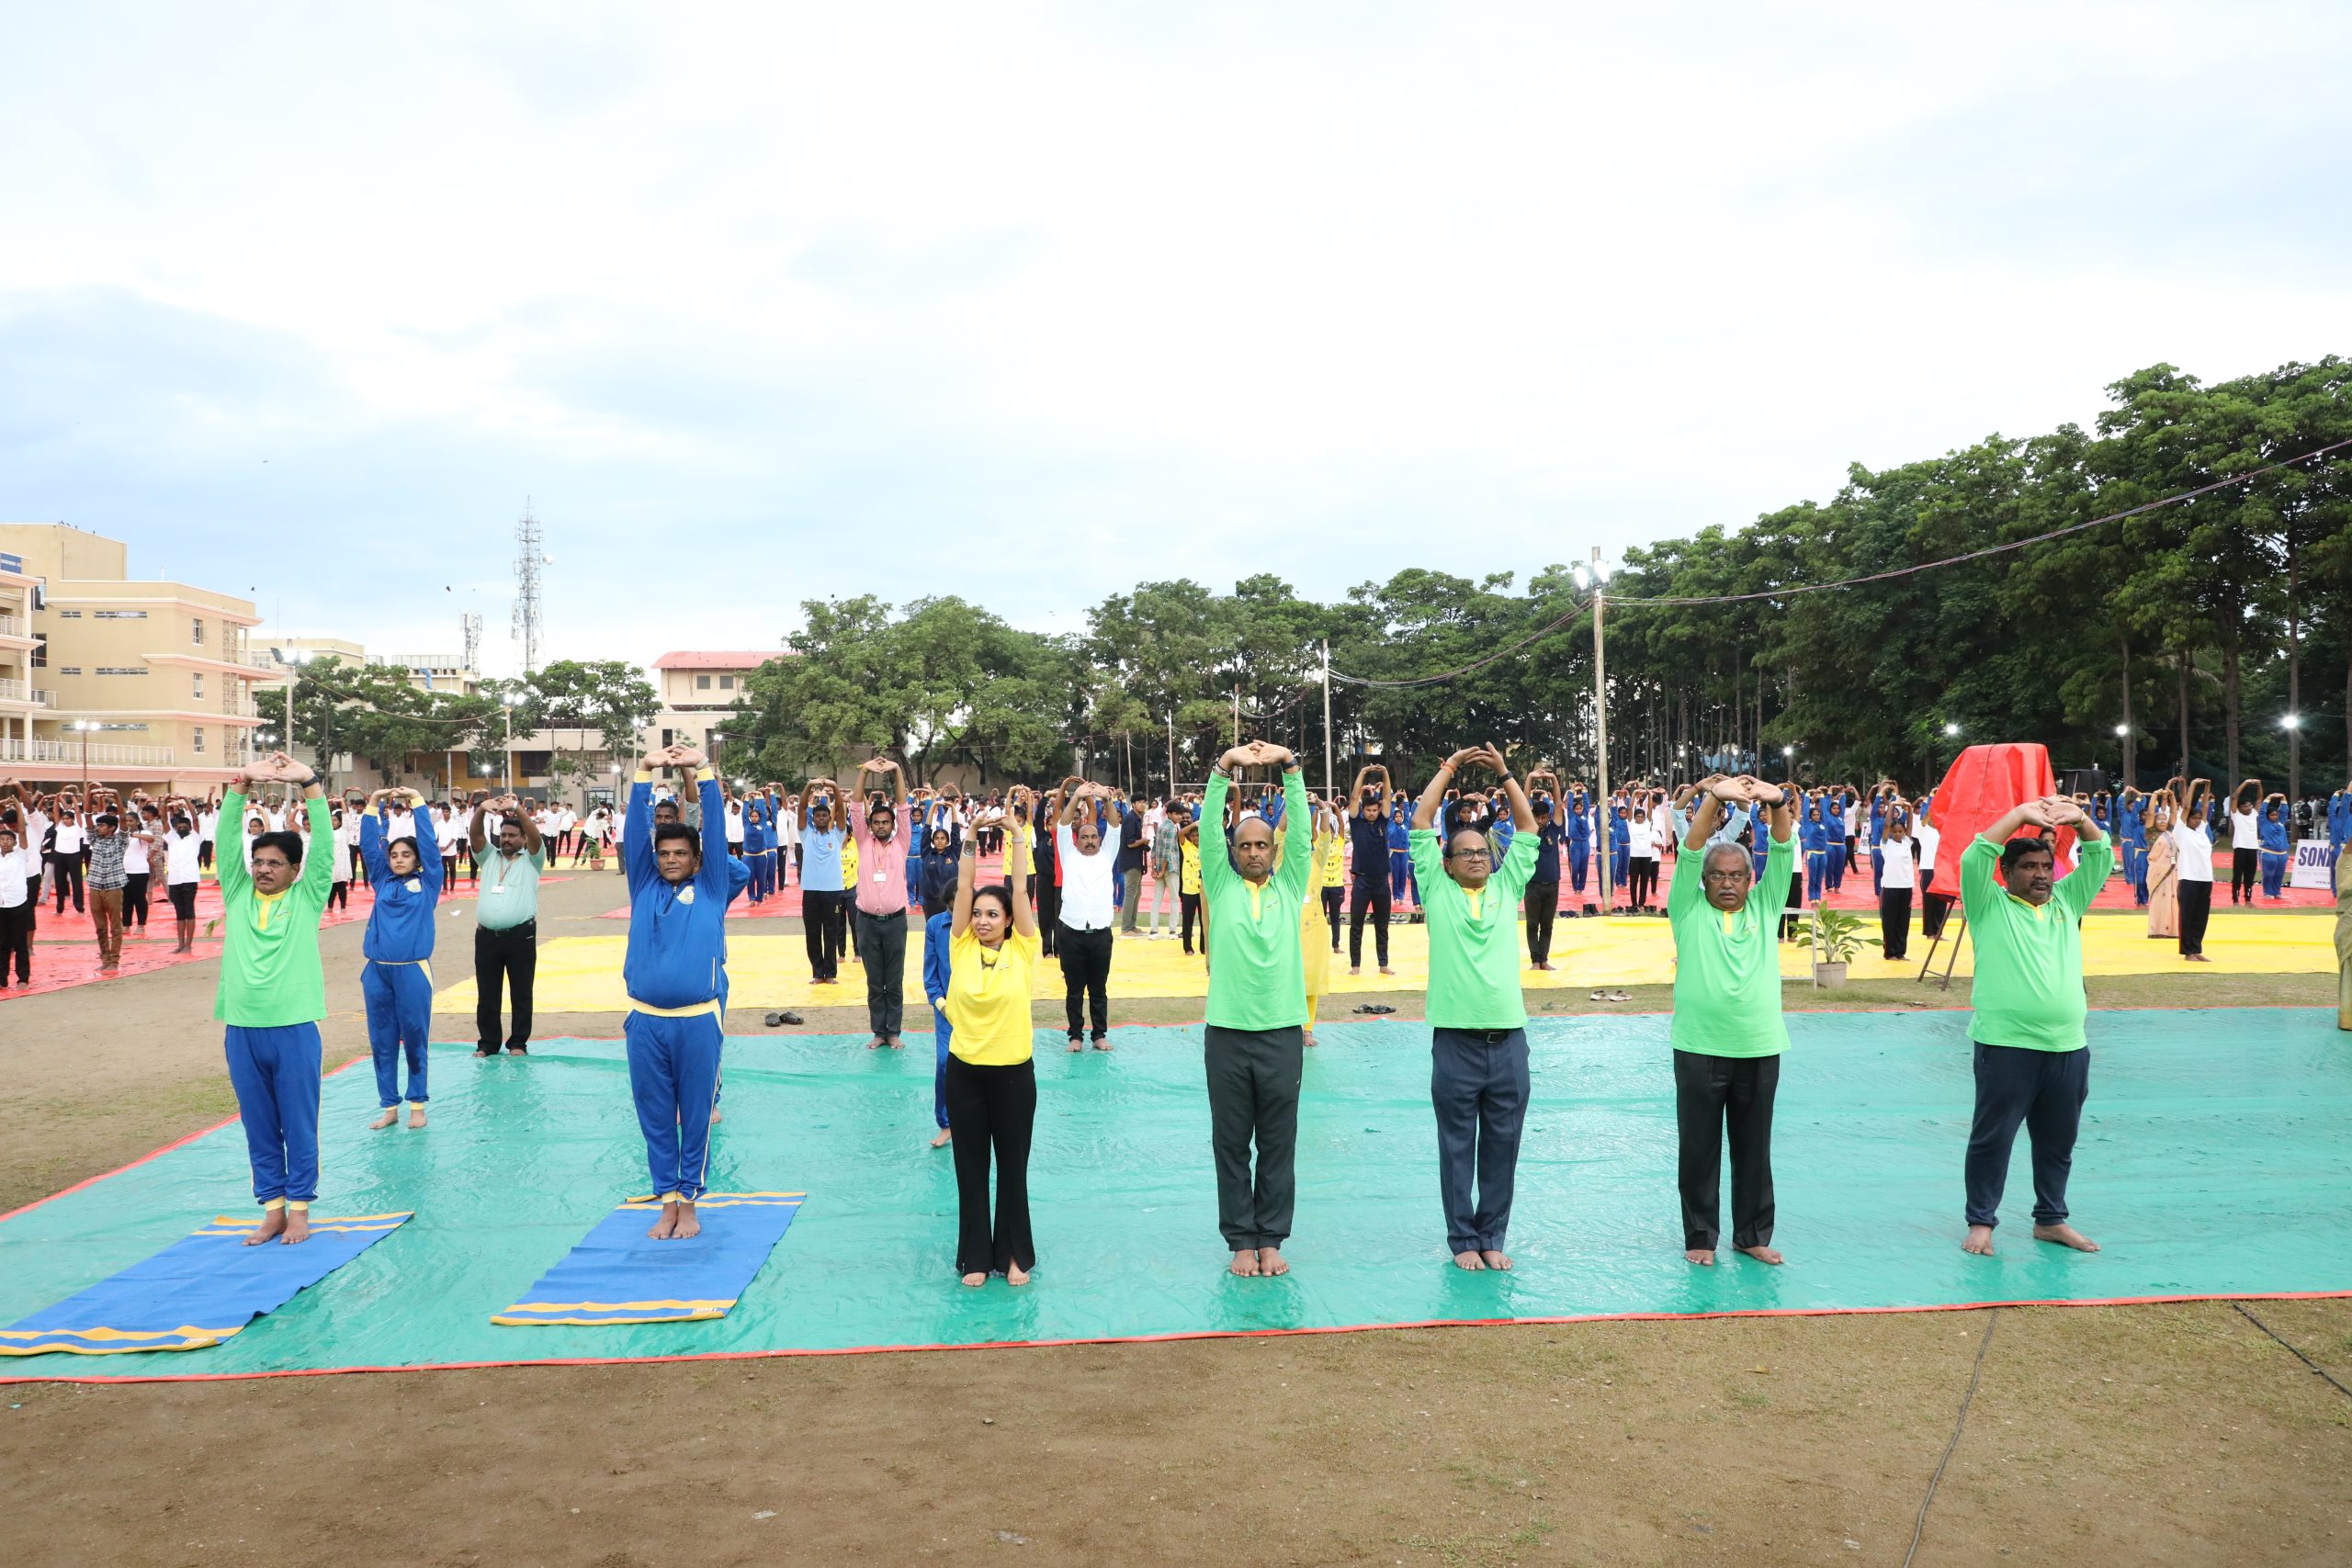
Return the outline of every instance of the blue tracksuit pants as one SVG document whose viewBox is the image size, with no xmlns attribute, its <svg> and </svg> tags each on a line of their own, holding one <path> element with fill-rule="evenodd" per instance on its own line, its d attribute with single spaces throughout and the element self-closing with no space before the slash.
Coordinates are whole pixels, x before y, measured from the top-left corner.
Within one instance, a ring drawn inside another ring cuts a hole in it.
<svg viewBox="0 0 2352 1568">
<path fill-rule="evenodd" d="M 1825 886 L 1833 892 L 1841 888 L 1847 863 L 1847 848 L 1845 840 L 1832 840 L 1827 848 L 1824 876 Z"/>
<path fill-rule="evenodd" d="M 2265 897 L 2275 899 L 2282 897 L 2282 888 L 2290 857 L 2288 852 L 2267 850 L 2260 852 L 2259 863 L 2262 890 Z"/>
<path fill-rule="evenodd" d="M 228 1066 L 246 1137 L 255 1201 L 263 1202 L 275 1199 L 308 1202 L 316 1198 L 319 1173 L 318 1128 L 322 1044 L 316 1022 L 270 1027 L 226 1026 L 224 1043 Z"/>
<path fill-rule="evenodd" d="M 429 966 L 422 963 L 386 963 L 370 960 L 362 966 L 362 991 L 380 1108 L 391 1108 L 401 1103 L 400 1067 L 402 1054 L 406 1058 L 408 1083 L 407 1100 L 415 1104 L 427 1101 L 427 1052 L 433 992 Z"/>
<path fill-rule="evenodd" d="M 1827 852 L 1813 851 L 1805 852 L 1806 901 L 1810 904 L 1818 904 L 1824 887 Z"/>
<path fill-rule="evenodd" d="M 1413 877 L 1409 853 L 1391 851 L 1389 856 L 1392 904 L 1402 904 L 1408 902 L 1413 887 Z"/>
<path fill-rule="evenodd" d="M 718 1013 L 673 1019 L 632 1010 L 624 1022 L 631 1091 L 646 1147 L 652 1192 L 662 1197 L 673 1192 L 689 1201 L 698 1200 L 706 1189 L 710 1153 L 711 1114 L 718 1101 L 722 1029 Z"/>
<path fill-rule="evenodd" d="M 936 1124 L 941 1130 L 946 1130 L 950 1124 L 944 1094 L 946 1066 L 949 1059 L 953 1031 L 944 1013 L 934 1008 L 936 1060 L 934 1081 L 934 1117 Z"/>
</svg>

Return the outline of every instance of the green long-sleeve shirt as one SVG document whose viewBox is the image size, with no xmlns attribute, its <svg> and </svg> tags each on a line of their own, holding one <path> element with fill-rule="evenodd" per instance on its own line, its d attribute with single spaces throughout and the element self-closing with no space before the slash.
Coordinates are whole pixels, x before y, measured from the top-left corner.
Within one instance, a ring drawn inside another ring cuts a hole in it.
<svg viewBox="0 0 2352 1568">
<path fill-rule="evenodd" d="M 1304 1026 L 1306 1021 L 1300 916 L 1314 866 L 1304 834 L 1283 853 L 1265 885 L 1251 885 L 1233 868 L 1222 839 L 1230 781 L 1220 773 L 1211 775 L 1202 813 L 1200 867 L 1209 946 L 1210 980 L 1204 1021 L 1222 1028 L 1263 1031 Z M 1303 825 L 1312 822 L 1303 774 L 1295 765 L 1284 773 L 1284 821 Z"/>
<path fill-rule="evenodd" d="M 223 900 L 223 950 L 214 1017 L 230 1025 L 253 1028 L 278 1027 L 322 1020 L 326 1010 L 318 932 L 335 869 L 331 812 L 324 797 L 309 799 L 309 851 L 293 884 L 278 895 L 261 895 L 254 886 L 243 849 L 246 802 L 241 794 L 231 790 L 220 803 L 214 855 Z"/>
<path fill-rule="evenodd" d="M 2080 933 L 2081 919 L 2113 867 L 2112 845 L 2103 837 L 2078 839 L 2076 867 L 2055 882 L 2049 903 L 2034 907 L 2010 894 L 1997 876 L 2001 848 L 1980 835 L 1964 849 L 1961 861 L 1962 902 L 1976 953 L 1970 1038 L 1977 1043 L 2060 1052 L 2086 1047 L 2086 1006 Z"/>
<path fill-rule="evenodd" d="M 1445 874 L 1443 847 L 1435 829 L 1415 828 L 1408 830 L 1409 852 L 1425 913 L 1430 968 L 1425 1020 L 1431 1028 L 1487 1031 L 1522 1029 L 1527 1021 L 1519 968 L 1519 902 L 1536 866 L 1540 835 L 1520 830 L 1480 893 L 1472 896 Z"/>
</svg>

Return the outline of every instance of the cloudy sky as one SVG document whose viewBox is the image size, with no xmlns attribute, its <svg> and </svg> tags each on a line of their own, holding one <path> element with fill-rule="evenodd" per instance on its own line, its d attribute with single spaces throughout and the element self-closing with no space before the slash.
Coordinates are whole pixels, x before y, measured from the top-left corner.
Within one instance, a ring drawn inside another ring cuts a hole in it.
<svg viewBox="0 0 2352 1568">
<path fill-rule="evenodd" d="M 0 520 L 61 520 L 130 540 L 134 570 L 252 593 L 275 627 L 413 649 L 454 647 L 461 611 L 484 614 L 492 669 L 507 667 L 513 525 L 527 495 L 549 530 L 549 639 L 559 656 L 777 644 L 808 596 L 960 592 L 1049 630 L 1138 579 L 1272 570 L 1323 595 L 1411 565 L 1521 571 L 1834 492 L 1849 460 L 1882 465 L 2097 413 L 2106 382 L 2160 359 L 2216 378 L 2352 348 L 2352 6 L 2302 6 L 1214 5 L 135 6 L 4 0 L 0 29 Z"/>
</svg>

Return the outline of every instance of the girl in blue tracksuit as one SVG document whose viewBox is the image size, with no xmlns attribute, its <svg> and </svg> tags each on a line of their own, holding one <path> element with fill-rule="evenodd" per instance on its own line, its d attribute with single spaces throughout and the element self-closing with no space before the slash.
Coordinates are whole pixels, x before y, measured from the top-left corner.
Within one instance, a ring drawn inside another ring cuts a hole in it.
<svg viewBox="0 0 2352 1568">
<path fill-rule="evenodd" d="M 747 887 L 749 902 L 755 906 L 763 902 L 773 889 L 774 841 L 769 808 L 763 795 L 755 794 L 744 799 L 744 861 L 748 874 Z"/>
<path fill-rule="evenodd" d="M 1388 855 L 1392 907 L 1406 907 L 1412 901 L 1414 883 L 1409 852 L 1408 825 L 1401 799 L 1394 807 L 1386 824 L 1385 840 Z"/>
<path fill-rule="evenodd" d="M 2283 795 L 2274 795 L 2261 807 L 2257 828 L 2259 838 L 2259 865 L 2263 896 L 2273 900 L 2281 899 L 2284 879 L 2291 850 L 2286 802 Z"/>
<path fill-rule="evenodd" d="M 724 797 L 714 773 L 693 749 L 672 746 L 649 754 L 641 762 L 629 795 L 624 852 L 631 909 L 624 976 L 630 1010 L 624 1023 L 630 1083 L 654 1190 L 663 1201 L 661 1217 L 648 1234 L 657 1240 L 698 1235 L 695 1204 L 707 1188 L 711 1123 L 717 1105 L 726 993 L 725 910 L 749 881 L 749 868 L 727 852 Z M 651 784 L 657 768 L 692 769 L 702 809 L 700 834 L 680 824 L 653 825 Z M 662 851 L 686 852 L 664 872 Z"/>
<path fill-rule="evenodd" d="M 381 1111 L 370 1129 L 390 1128 L 401 1104 L 400 1066 L 406 1055 L 411 1128 L 426 1126 L 428 1034 L 433 994 L 430 964 L 436 936 L 434 915 L 445 878 L 437 836 L 429 829 L 414 837 L 389 838 L 390 807 L 381 791 L 361 820 L 360 852 L 375 897 L 363 942 L 362 995 Z M 425 821 L 424 795 L 409 791 L 415 820 Z"/>
<path fill-rule="evenodd" d="M 1609 817 L 1611 846 L 1611 874 L 1610 886 L 1613 889 L 1623 889 L 1629 871 L 1630 847 L 1629 825 L 1618 803 L 1612 800 L 1609 807 Z"/>
<path fill-rule="evenodd" d="M 1824 798 L 1815 795 L 1808 799 L 1799 823 L 1800 846 L 1804 855 L 1807 903 L 1818 905 L 1826 879 L 1826 865 L 1830 842 L 1824 817 Z"/>
<path fill-rule="evenodd" d="M 2136 906 L 2145 908 L 2147 901 L 2147 828 L 2143 807 L 2133 792 L 2127 790 L 2116 799 L 2113 810 L 2116 846 L 2127 884 L 2132 888 Z"/>
<path fill-rule="evenodd" d="M 944 1009 L 951 980 L 950 945 L 952 941 L 954 913 L 952 893 L 947 906 L 930 917 L 925 923 L 922 978 L 924 991 L 934 1013 L 935 1049 L 934 1118 L 938 1131 L 930 1146 L 937 1149 L 950 1143 L 949 1117 L 944 1100 L 945 1066 L 951 1052 L 953 1030 Z"/>
<path fill-rule="evenodd" d="M 1593 829 L 1589 800 L 1581 787 L 1570 791 L 1567 821 L 1568 871 L 1573 892 L 1580 895 L 1585 891 L 1591 855 Z"/>
<path fill-rule="evenodd" d="M 1840 891 L 1848 859 L 1848 846 L 1845 822 L 1846 796 L 1834 791 L 1823 803 L 1820 812 L 1824 833 L 1826 856 L 1824 867 L 1823 886 L 1830 892 Z"/>
</svg>

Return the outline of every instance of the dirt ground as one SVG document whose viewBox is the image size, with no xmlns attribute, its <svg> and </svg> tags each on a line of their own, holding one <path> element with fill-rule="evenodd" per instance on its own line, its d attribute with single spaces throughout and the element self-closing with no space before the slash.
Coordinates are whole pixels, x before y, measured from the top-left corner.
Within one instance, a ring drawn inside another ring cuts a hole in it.
<svg viewBox="0 0 2352 1568">
<path fill-rule="evenodd" d="M 25 1384 L 0 1391 L 0 1562 L 17 1565 L 320 1563 L 663 1568 L 778 1562 L 1385 1564 L 1903 1563 L 1918 1528 L 1917 1564 L 2339 1564 L 2352 1560 L 2352 1402 L 2230 1303 L 1357 1333 L 1242 1340 L 116 1386 Z M 2 1005 L 0 1211 L 122 1163 L 233 1112 L 209 1009 L 216 966 L 209 962 Z M 2326 976 L 2094 979 L 2095 1006 L 2330 1002 Z M 2352 1301 L 2245 1303 L 2261 1324 L 2352 1385 Z M 356 925 L 327 932 L 330 1062 L 363 1052 Z M 545 935 L 585 932 L 614 890 L 595 878 L 545 890 Z M 1909 1006 L 1920 990 L 1889 982 L 1830 994 L 1792 986 L 1790 1006 Z M 613 1015 L 541 1015 L 537 1034 L 617 1034 Z M 1196 1020 L 1195 1000 L 1123 1006 L 1125 1022 Z M 821 1009 L 807 1027 L 841 1033 L 863 1023 L 856 1009 Z M 1665 987 L 1638 987 L 1621 1011 L 1662 1009 Z M 1959 1441 L 1952 1435 L 1982 1350 L 1981 1374 Z M 1332 996 L 1322 1016 L 1343 1019 L 1362 998 Z M 1952 1444 L 1922 1529 L 1922 1500 Z M 1964 982 L 1931 1001 L 1964 1006 Z"/>
</svg>

